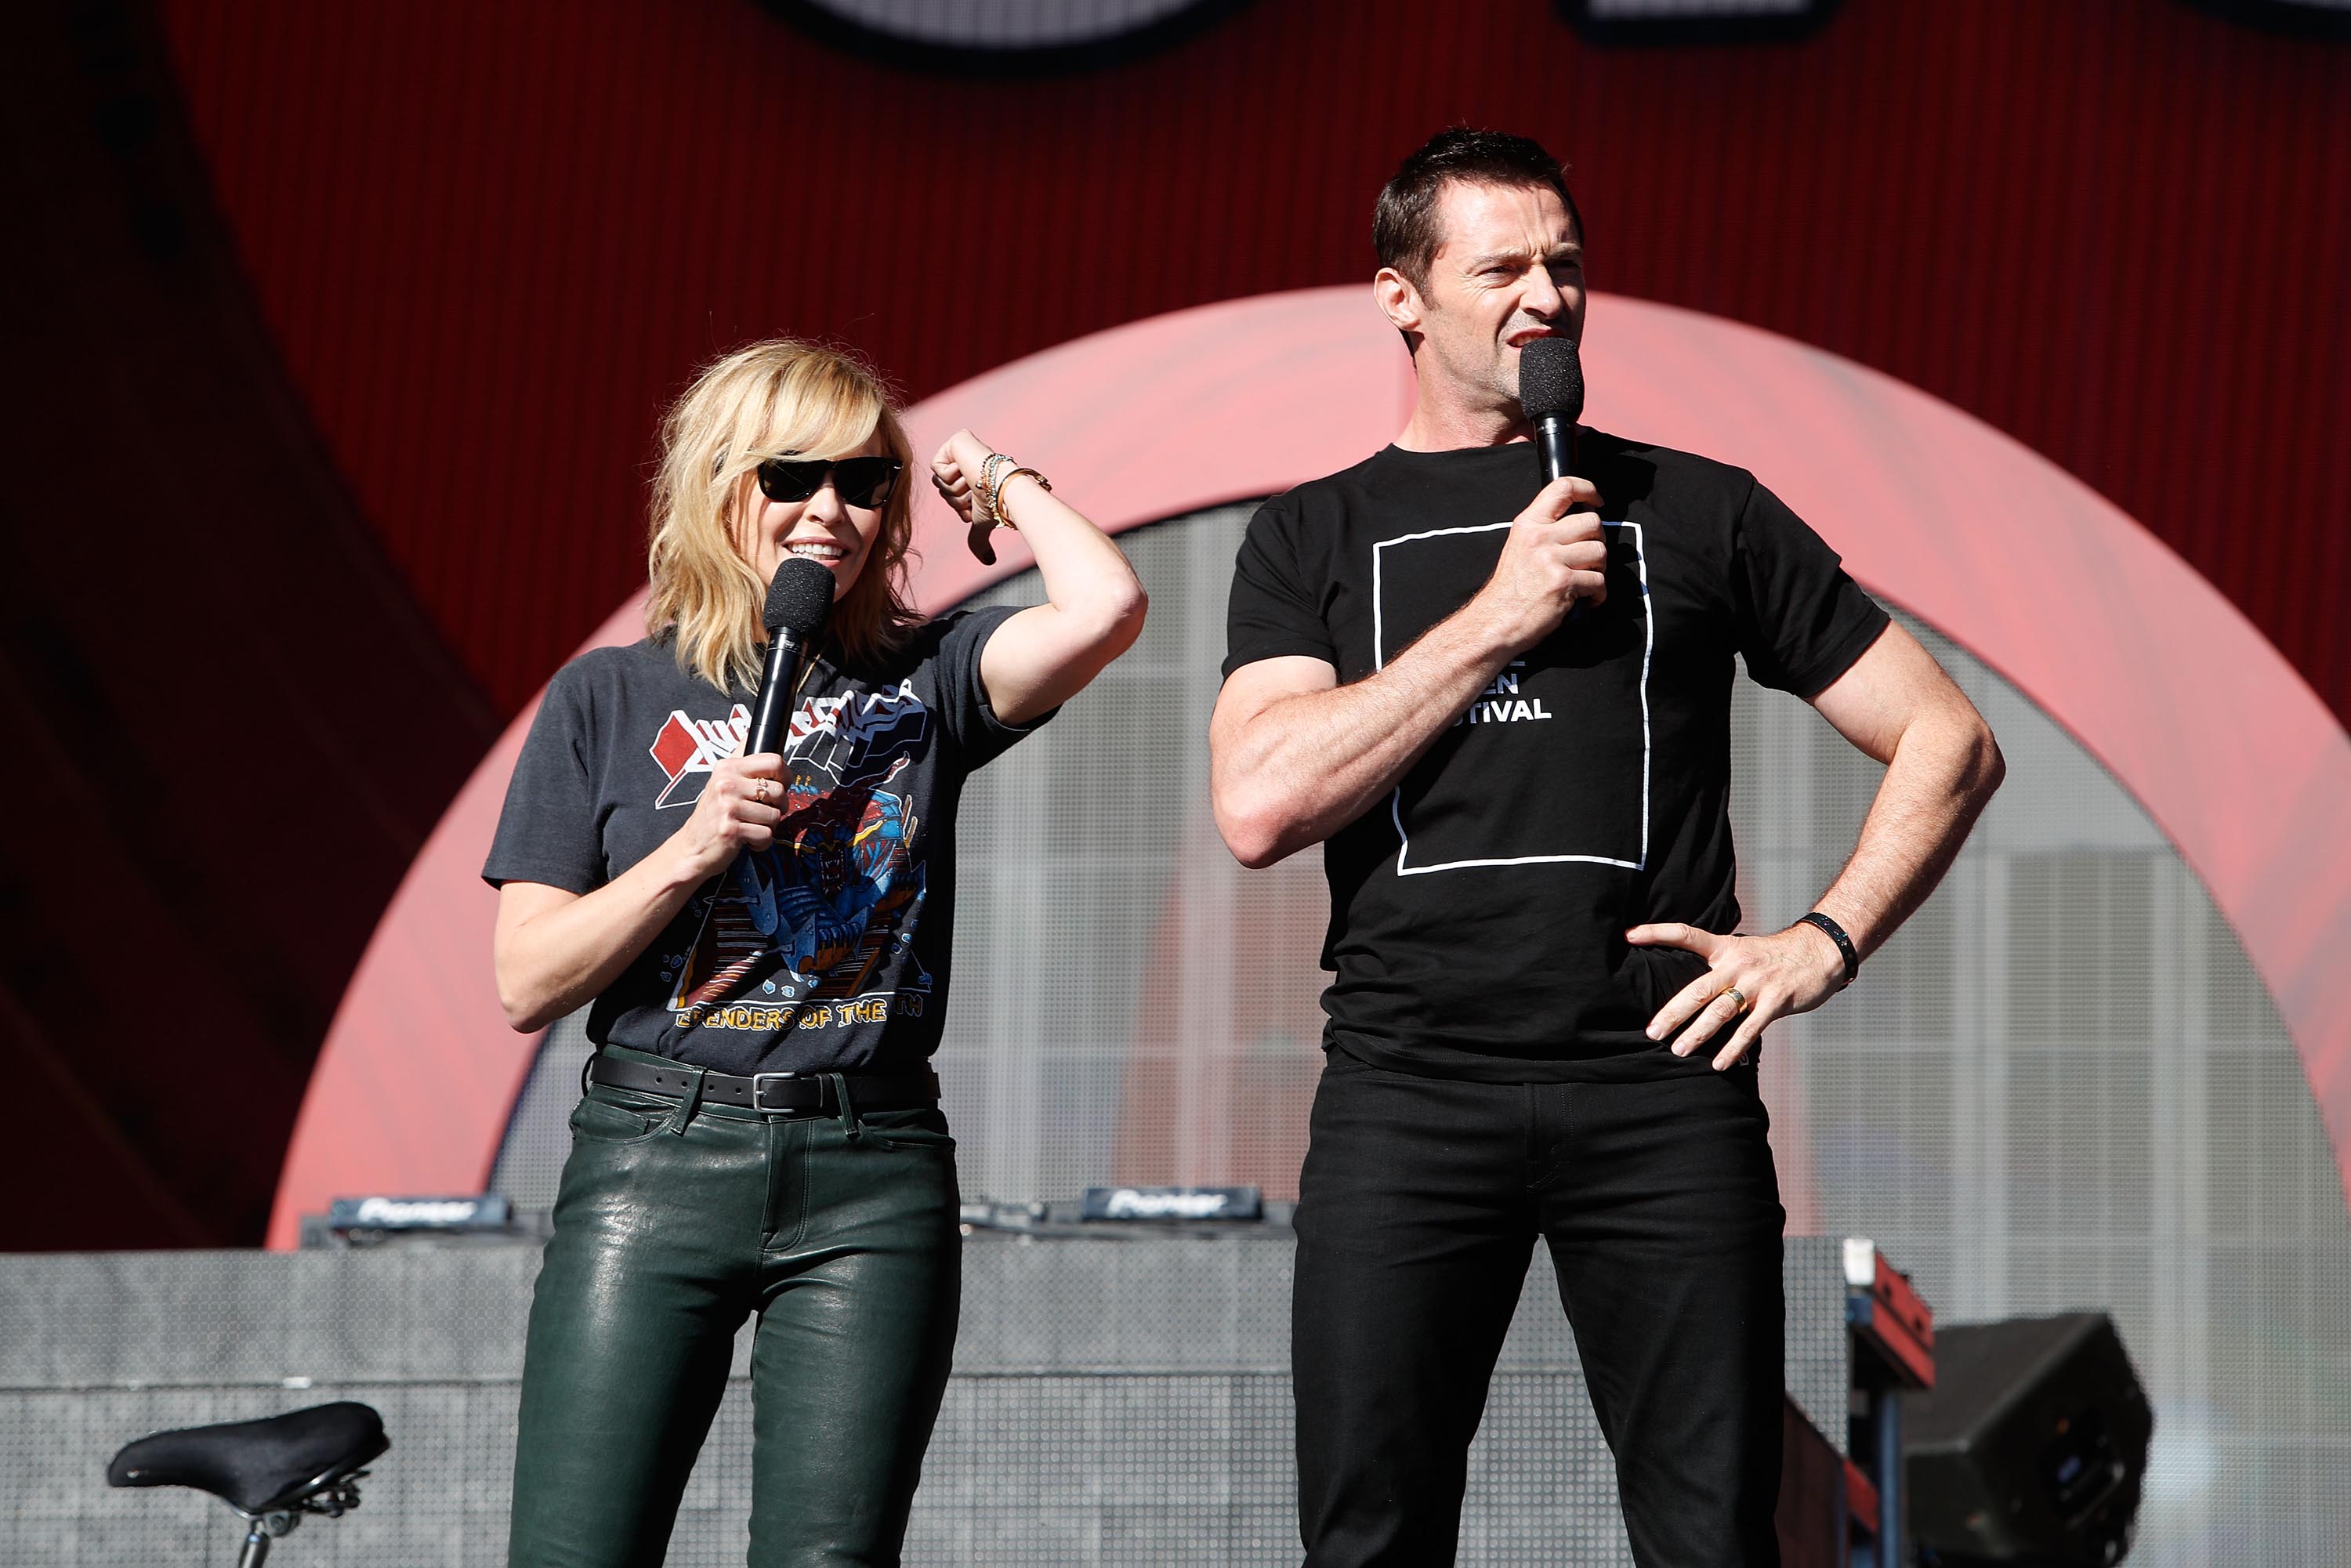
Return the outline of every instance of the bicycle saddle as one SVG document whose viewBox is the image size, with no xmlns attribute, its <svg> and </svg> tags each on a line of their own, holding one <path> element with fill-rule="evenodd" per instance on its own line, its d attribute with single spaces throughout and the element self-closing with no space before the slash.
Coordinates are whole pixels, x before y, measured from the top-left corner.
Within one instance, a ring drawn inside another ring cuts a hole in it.
<svg viewBox="0 0 2351 1568">
<path fill-rule="evenodd" d="M 303 1498 L 345 1479 L 390 1448 L 379 1413 L 362 1403 L 339 1402 L 265 1418 L 160 1432 L 128 1444 L 110 1461 L 107 1479 L 113 1487 L 190 1486 L 219 1497 L 244 1514 L 265 1514 L 291 1507 Z"/>
</svg>

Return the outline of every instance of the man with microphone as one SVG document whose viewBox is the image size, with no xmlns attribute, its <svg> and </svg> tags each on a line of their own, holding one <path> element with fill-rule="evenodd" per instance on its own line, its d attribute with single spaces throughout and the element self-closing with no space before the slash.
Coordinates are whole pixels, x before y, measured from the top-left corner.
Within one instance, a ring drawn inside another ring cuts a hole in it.
<svg viewBox="0 0 2351 1568">
<path fill-rule="evenodd" d="M 1212 797 L 1220 831 L 1241 862 L 1259 867 L 1321 842 L 1332 891 L 1325 1056 L 1301 1183 L 1293 1328 L 1301 1524 L 1310 1568 L 1452 1562 L 1469 1445 L 1538 1236 L 1547 1243 L 1617 1472 L 1631 1546 L 1642 1568 L 1774 1564 L 1782 1387 L 1781 1206 L 1753 1061 L 1766 1024 L 1827 1002 L 1936 885 L 2003 772 L 1991 733 L 1946 674 L 1843 572 L 1837 555 L 1746 471 L 1575 424 L 1585 235 L 1558 161 L 1526 138 L 1453 130 L 1407 158 L 1377 202 L 1374 296 L 1413 356 L 1417 399 L 1395 443 L 1352 468 L 1277 497 L 1253 517 L 1235 567 L 1224 684 L 1212 721 Z M 1887 770 L 1851 859 L 1803 920 L 1775 933 L 1740 935 L 1729 812 L 1729 695 L 1736 654 L 1754 678 L 1801 696 Z M 1538 448 L 1573 456 L 1573 473 L 1547 483 Z"/>
</svg>

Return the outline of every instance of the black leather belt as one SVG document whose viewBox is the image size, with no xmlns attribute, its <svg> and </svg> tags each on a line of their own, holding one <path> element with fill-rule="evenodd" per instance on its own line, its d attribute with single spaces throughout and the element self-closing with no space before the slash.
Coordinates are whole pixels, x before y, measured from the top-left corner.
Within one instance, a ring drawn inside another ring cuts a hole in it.
<svg viewBox="0 0 2351 1568">
<path fill-rule="evenodd" d="M 859 1113 L 928 1108 L 937 1104 L 941 1089 L 935 1072 L 927 1071 L 897 1075 L 762 1073 L 746 1076 L 707 1071 L 702 1074 L 701 1101 L 778 1115 L 838 1115 L 842 1111 L 834 1080 L 844 1078 L 853 1110 Z M 696 1070 L 684 1065 L 659 1066 L 599 1054 L 590 1059 L 587 1081 L 612 1087 L 684 1099 L 692 1090 Z"/>
</svg>

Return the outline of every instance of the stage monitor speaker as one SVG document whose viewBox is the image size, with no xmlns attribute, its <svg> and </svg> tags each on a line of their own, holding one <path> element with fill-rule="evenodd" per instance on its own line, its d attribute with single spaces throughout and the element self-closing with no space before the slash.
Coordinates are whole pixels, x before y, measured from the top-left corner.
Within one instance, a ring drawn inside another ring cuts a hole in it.
<svg viewBox="0 0 2351 1568">
<path fill-rule="evenodd" d="M 1923 1563 L 1970 1568 L 1980 1564 L 2027 1565 L 2031 1568 L 2100 1568 L 2120 1563 L 2130 1549 L 2154 1422 L 2150 1407 L 2111 1319 L 2099 1312 L 1937 1327 L 1935 1388 L 1903 1398 L 1908 1523 Z"/>
</svg>

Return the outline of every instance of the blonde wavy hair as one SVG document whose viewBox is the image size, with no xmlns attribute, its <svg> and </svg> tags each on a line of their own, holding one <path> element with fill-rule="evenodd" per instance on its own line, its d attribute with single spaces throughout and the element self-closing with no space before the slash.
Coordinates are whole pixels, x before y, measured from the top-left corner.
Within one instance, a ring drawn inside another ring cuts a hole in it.
<svg viewBox="0 0 2351 1568">
<path fill-rule="evenodd" d="M 852 661 L 870 664 L 902 645 L 921 619 L 907 600 L 906 577 L 916 471 L 910 443 L 886 388 L 874 371 L 845 350 L 780 337 L 740 347 L 705 367 L 664 417 L 660 459 L 652 496 L 646 628 L 656 638 L 674 632 L 680 667 L 726 690 L 758 687 L 766 640 L 763 614 L 768 587 L 747 559 L 758 465 L 787 454 L 832 459 L 857 454 L 878 432 L 886 449 L 905 466 L 884 509 L 875 542 L 852 588 L 836 605 L 827 632 Z"/>
</svg>

